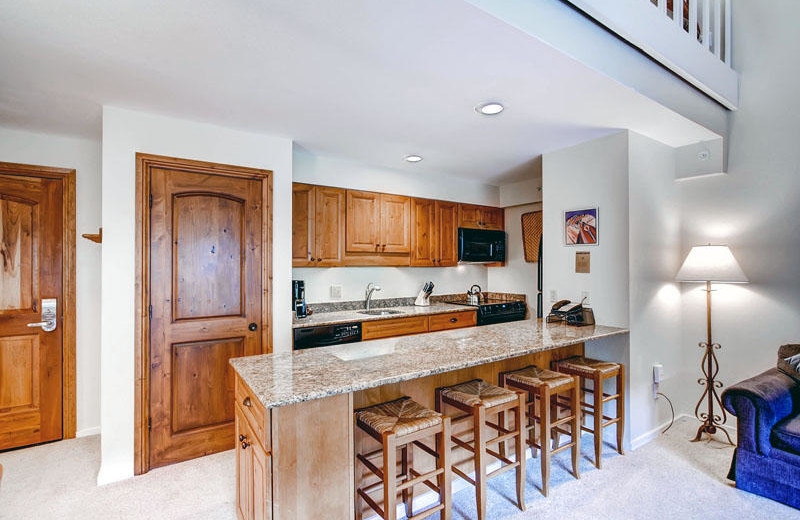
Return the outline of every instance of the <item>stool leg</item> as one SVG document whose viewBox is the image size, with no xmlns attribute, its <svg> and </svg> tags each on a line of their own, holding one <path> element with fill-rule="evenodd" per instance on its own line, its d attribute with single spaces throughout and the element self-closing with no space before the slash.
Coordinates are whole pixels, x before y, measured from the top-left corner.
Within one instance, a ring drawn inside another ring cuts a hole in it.
<svg viewBox="0 0 800 520">
<path fill-rule="evenodd" d="M 450 449 L 451 426 L 449 417 L 443 417 L 442 433 L 436 436 L 437 447 L 439 455 L 437 468 L 444 468 L 444 472 L 437 477 L 441 503 L 445 506 L 440 516 L 441 520 L 450 520 L 452 513 L 452 477 Z"/>
<path fill-rule="evenodd" d="M 354 461 L 354 469 L 355 495 L 354 500 L 355 520 L 362 520 L 363 516 L 361 511 L 360 496 L 358 492 L 359 484 L 363 476 L 363 470 L 362 465 L 357 458 Z M 356 436 L 356 444 L 355 455 L 361 452 L 358 436 Z M 358 432 L 357 422 L 354 415 L 354 424 L 353 431 Z"/>
<path fill-rule="evenodd" d="M 572 461 L 573 473 L 576 479 L 580 479 L 580 470 L 579 466 L 582 417 L 580 401 L 580 380 L 577 376 L 573 376 L 573 387 L 571 393 L 571 411 L 573 415 L 572 427 L 571 428 L 573 446 L 572 449 Z"/>
<path fill-rule="evenodd" d="M 402 459 L 401 463 L 402 469 L 402 473 L 406 476 L 406 480 L 411 480 L 410 469 L 413 465 L 413 445 L 407 444 L 401 449 Z M 402 497 L 407 517 L 411 517 L 413 514 L 413 485 L 412 487 L 406 488 L 402 490 Z"/>
<path fill-rule="evenodd" d="M 619 366 L 619 372 L 617 376 L 617 392 L 618 396 L 616 400 L 616 410 L 619 420 L 616 425 L 617 431 L 617 449 L 620 455 L 624 454 L 623 442 L 624 432 L 625 408 L 625 367 L 621 363 Z"/>
<path fill-rule="evenodd" d="M 541 462 L 542 486 L 542 492 L 544 496 L 548 496 L 549 490 L 551 449 L 550 448 L 551 429 L 550 408 L 550 389 L 544 384 L 541 390 L 540 417 L 540 440 Z"/>
<path fill-rule="evenodd" d="M 515 426 L 517 431 L 516 442 L 516 457 L 519 464 L 516 470 L 517 492 L 518 507 L 525 512 L 526 507 L 525 502 L 526 463 L 525 449 L 526 445 L 525 439 L 526 433 L 525 429 L 527 424 L 526 411 L 526 393 L 518 393 L 518 406 L 515 410 Z"/>
<path fill-rule="evenodd" d="M 530 424 L 528 431 L 528 440 L 531 445 L 531 449 L 532 457 L 535 458 L 538 456 L 538 449 L 532 444 L 536 442 L 536 417 L 540 417 L 536 412 L 536 403 L 537 399 L 535 393 L 529 393 L 529 409 L 526 418 L 529 418 Z"/>
<path fill-rule="evenodd" d="M 476 501 L 478 513 L 478 520 L 484 520 L 486 513 L 487 500 L 486 493 L 487 480 L 486 475 L 487 458 L 486 447 L 486 440 L 484 432 L 485 428 L 485 406 L 479 405 L 473 409 L 474 425 L 475 472 L 476 492 Z"/>
<path fill-rule="evenodd" d="M 551 422 L 555 422 L 559 420 L 560 416 L 560 409 L 557 405 L 558 393 L 551 395 L 550 401 L 551 415 L 550 413 Z M 551 436 L 552 438 L 552 451 L 558 448 L 560 444 L 560 433 L 553 428 Z"/>
<path fill-rule="evenodd" d="M 595 464 L 598 469 L 602 469 L 602 454 L 603 432 L 602 424 L 603 420 L 603 385 L 600 373 L 598 372 L 593 376 L 594 394 L 593 402 L 594 418 L 594 436 L 595 458 Z"/>
<path fill-rule="evenodd" d="M 396 436 L 393 434 L 383 434 L 383 468 L 384 520 L 396 520 L 397 490 L 396 478 L 397 470 L 397 455 Z"/>
<path fill-rule="evenodd" d="M 498 425 L 504 429 L 508 429 L 506 415 L 505 411 L 498 412 Z M 501 442 L 498 446 L 498 451 L 502 457 L 506 457 L 507 449 L 506 442 Z M 499 386 L 502 388 L 506 388 L 505 378 L 505 374 L 500 374 L 499 379 Z"/>
</svg>

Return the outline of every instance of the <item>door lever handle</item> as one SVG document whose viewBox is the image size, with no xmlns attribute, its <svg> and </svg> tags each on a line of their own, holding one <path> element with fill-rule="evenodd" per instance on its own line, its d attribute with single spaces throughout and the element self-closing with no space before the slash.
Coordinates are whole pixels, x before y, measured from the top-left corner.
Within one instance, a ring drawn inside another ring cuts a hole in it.
<svg viewBox="0 0 800 520">
<path fill-rule="evenodd" d="M 56 326 L 56 320 L 50 320 L 48 321 L 38 322 L 32 323 L 28 323 L 27 326 L 32 328 L 37 327 L 41 327 L 44 331 L 49 332 L 55 330 Z"/>
</svg>

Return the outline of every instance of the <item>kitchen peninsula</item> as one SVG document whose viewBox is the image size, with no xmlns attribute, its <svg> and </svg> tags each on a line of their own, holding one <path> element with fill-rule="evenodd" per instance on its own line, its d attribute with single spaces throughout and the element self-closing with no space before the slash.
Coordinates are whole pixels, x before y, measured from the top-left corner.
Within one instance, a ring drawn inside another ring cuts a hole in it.
<svg viewBox="0 0 800 520">
<path fill-rule="evenodd" d="M 243 519 L 336 518 L 353 518 L 355 481 L 354 450 L 369 440 L 353 428 L 353 410 L 406 395 L 425 406 L 434 408 L 434 392 L 436 388 L 478 378 L 495 383 L 500 372 L 534 364 L 549 367 L 550 361 L 583 354 L 585 342 L 627 334 L 627 329 L 602 326 L 574 327 L 531 320 L 436 332 L 319 348 L 303 351 L 237 358 L 230 361 L 236 373 L 237 476 L 239 514 Z"/>
</svg>

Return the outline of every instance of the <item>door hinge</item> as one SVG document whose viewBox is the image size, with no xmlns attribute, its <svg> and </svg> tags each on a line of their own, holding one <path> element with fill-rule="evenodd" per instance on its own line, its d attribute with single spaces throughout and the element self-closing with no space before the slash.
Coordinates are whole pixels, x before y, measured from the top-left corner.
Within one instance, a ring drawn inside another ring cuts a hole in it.
<svg viewBox="0 0 800 520">
<path fill-rule="evenodd" d="M 152 320 L 152 305 L 149 305 L 148 308 L 148 319 L 151 320 Z"/>
<path fill-rule="evenodd" d="M 151 192 L 149 195 L 149 207 L 152 208 L 153 204 L 153 196 Z"/>
<path fill-rule="evenodd" d="M 148 431 L 151 431 L 152 429 L 152 421 L 151 417 L 148 417 Z"/>
</svg>

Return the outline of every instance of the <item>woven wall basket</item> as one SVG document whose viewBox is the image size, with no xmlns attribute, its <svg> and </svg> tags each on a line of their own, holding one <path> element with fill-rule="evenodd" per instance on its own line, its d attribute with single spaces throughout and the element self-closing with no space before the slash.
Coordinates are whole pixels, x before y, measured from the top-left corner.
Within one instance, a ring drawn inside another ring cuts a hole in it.
<svg viewBox="0 0 800 520">
<path fill-rule="evenodd" d="M 540 240 L 542 235 L 542 211 L 527 212 L 521 216 L 522 232 L 524 251 L 525 262 L 534 263 L 538 261 Z"/>
</svg>

